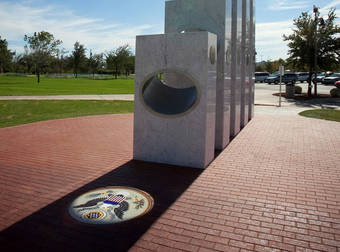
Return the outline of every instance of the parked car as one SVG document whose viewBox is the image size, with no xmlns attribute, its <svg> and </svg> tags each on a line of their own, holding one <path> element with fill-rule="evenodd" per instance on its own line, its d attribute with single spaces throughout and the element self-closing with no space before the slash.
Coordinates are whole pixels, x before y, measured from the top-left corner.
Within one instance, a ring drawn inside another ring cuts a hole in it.
<svg viewBox="0 0 340 252">
<path fill-rule="evenodd" d="M 270 74 L 267 72 L 255 72 L 255 82 L 261 82 L 261 83 L 265 82 L 265 81 L 268 77 Z"/>
<path fill-rule="evenodd" d="M 316 82 L 318 83 L 322 83 L 323 79 L 327 76 L 324 75 L 326 74 L 320 73 L 318 75 L 317 73 Z M 313 74 L 313 82 L 315 82 L 315 78 Z"/>
<path fill-rule="evenodd" d="M 282 80 L 283 83 L 288 84 L 295 84 L 298 80 L 298 74 L 294 73 L 285 73 L 285 75 L 283 75 Z"/>
<path fill-rule="evenodd" d="M 266 80 L 265 82 L 269 84 L 278 84 L 280 80 L 280 75 L 276 73 L 271 75 L 266 79 Z"/>
<path fill-rule="evenodd" d="M 336 81 L 334 85 L 338 88 L 340 88 L 340 81 Z"/>
<path fill-rule="evenodd" d="M 295 74 L 299 75 L 298 76 L 298 81 L 300 81 L 302 83 L 306 81 L 307 83 L 309 79 L 309 73 L 307 72 L 300 72 Z"/>
<path fill-rule="evenodd" d="M 329 85 L 334 85 L 335 83 L 335 82 L 340 80 L 340 73 L 335 73 L 329 76 L 324 78 L 322 82 L 322 84 Z"/>
</svg>

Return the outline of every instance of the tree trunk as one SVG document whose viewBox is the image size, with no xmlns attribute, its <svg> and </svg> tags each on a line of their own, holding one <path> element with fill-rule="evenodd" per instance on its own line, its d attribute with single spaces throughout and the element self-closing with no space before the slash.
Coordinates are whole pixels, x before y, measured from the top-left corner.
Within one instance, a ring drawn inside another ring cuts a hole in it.
<svg viewBox="0 0 340 252">
<path fill-rule="evenodd" d="M 314 85 L 314 96 L 317 97 L 318 96 L 317 91 L 317 73 L 315 74 Z"/>
<path fill-rule="evenodd" d="M 37 72 L 38 84 L 40 83 L 40 71 Z"/>
<path fill-rule="evenodd" d="M 312 79 L 313 73 L 312 75 L 312 70 L 310 69 L 309 73 L 308 88 L 308 97 L 311 97 L 312 95 Z"/>
<path fill-rule="evenodd" d="M 116 64 L 115 73 L 115 79 L 117 79 L 118 75 L 118 66 Z"/>
</svg>

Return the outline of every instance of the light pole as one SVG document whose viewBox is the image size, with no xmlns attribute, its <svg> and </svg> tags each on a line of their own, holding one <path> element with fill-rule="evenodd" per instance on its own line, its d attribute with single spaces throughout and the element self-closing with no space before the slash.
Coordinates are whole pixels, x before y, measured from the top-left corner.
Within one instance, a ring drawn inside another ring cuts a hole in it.
<svg viewBox="0 0 340 252">
<path fill-rule="evenodd" d="M 314 50 L 315 48 L 314 55 L 314 82 L 313 82 L 315 86 L 314 89 L 314 95 L 317 96 L 317 55 L 318 51 L 317 44 L 317 31 L 319 19 L 319 13 L 318 6 L 317 8 L 314 4 L 313 11 L 315 15 L 315 25 L 314 42 Z"/>
</svg>

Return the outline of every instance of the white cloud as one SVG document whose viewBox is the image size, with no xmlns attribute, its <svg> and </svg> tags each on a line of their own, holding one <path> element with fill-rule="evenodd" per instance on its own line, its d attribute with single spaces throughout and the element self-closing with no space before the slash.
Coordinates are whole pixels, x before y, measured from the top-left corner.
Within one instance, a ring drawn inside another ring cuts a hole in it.
<svg viewBox="0 0 340 252">
<path fill-rule="evenodd" d="M 327 13 L 329 9 L 336 7 L 340 5 L 340 0 L 335 0 L 333 1 L 320 9 L 321 14 L 322 13 L 326 13 L 325 14 Z"/>
<path fill-rule="evenodd" d="M 24 35 L 44 30 L 53 34 L 55 38 L 63 41 L 63 45 L 70 53 L 75 42 L 78 41 L 89 49 L 93 49 L 94 52 L 102 52 L 110 50 L 124 44 L 129 44 L 134 50 L 135 42 L 135 36 L 141 34 L 159 29 L 160 28 L 147 24 L 142 24 L 135 26 L 117 23 L 109 24 L 102 19 L 97 19 L 78 16 L 71 11 L 55 5 L 46 5 L 42 7 L 32 7 L 23 3 L 0 2 L 0 15 L 1 19 L 0 32 L 1 36 L 9 41 L 9 48 L 13 50 L 18 50 L 20 43 L 24 44 L 23 39 Z M 18 51 L 23 51 L 23 48 Z"/>
<path fill-rule="evenodd" d="M 269 55 L 270 59 L 287 58 L 287 53 L 288 49 L 287 46 L 287 42 L 283 41 L 283 34 L 287 35 L 292 34 L 293 22 L 289 20 L 288 21 L 276 22 L 264 23 L 260 23 L 256 24 L 256 49 L 259 56 L 264 55 Z M 259 57 L 258 60 L 262 60 Z M 263 60 L 268 60 L 267 58 Z"/>
<path fill-rule="evenodd" d="M 293 28 L 293 21 L 289 20 L 285 21 L 277 22 L 261 23 L 256 24 L 256 33 L 257 39 L 264 40 L 266 40 L 277 37 L 282 37 L 283 34 L 286 34 L 291 33 L 291 29 Z"/>
<path fill-rule="evenodd" d="M 74 42 L 78 41 L 95 52 L 103 52 L 117 47 L 123 44 L 130 44 L 134 50 L 136 35 L 155 33 L 162 33 L 163 27 L 156 25 L 142 24 L 134 26 L 118 23 L 109 23 L 105 20 L 101 18 L 94 18 L 76 15 L 73 11 L 56 5 L 46 4 L 47 1 L 41 1 L 40 7 L 30 7 L 33 5 L 28 5 L 29 0 L 25 0 L 24 3 L 12 3 L 9 1 L 0 0 L 0 35 L 8 40 L 10 49 L 12 50 L 23 51 L 23 38 L 25 34 L 31 34 L 34 32 L 44 30 L 51 32 L 58 39 L 63 40 L 63 46 L 70 52 L 72 51 Z M 280 22 L 257 23 L 256 28 L 256 46 L 258 55 L 269 55 L 270 59 L 287 58 L 287 43 L 282 40 L 282 34 L 291 34 L 293 26 L 293 20 L 287 20 Z M 311 9 L 312 2 L 301 0 L 295 1 L 281 0 L 276 0 L 268 7 L 273 10 L 288 10 L 306 8 Z M 337 7 L 337 16 L 340 17 L 340 0 L 335 0 L 319 9 L 322 15 L 327 14 L 328 10 L 333 7 Z"/>
<path fill-rule="evenodd" d="M 256 23 L 256 48 L 258 55 L 258 60 L 261 60 L 261 55 L 266 55 L 263 60 L 283 58 L 287 58 L 288 49 L 287 42 L 283 41 L 283 34 L 288 35 L 292 33 L 293 25 L 293 20 L 288 20 L 280 22 Z M 277 5 L 276 10 L 280 9 L 287 9 L 295 7 L 300 8 L 306 4 L 310 5 L 310 2 L 303 1 L 299 1 L 290 3 L 287 1 L 276 1 L 276 5 L 271 6 L 271 8 Z M 338 18 L 337 23 L 340 24 L 340 11 L 339 7 L 340 3 L 340 0 L 334 0 L 320 9 L 321 16 L 327 14 L 330 8 L 337 7 L 336 13 Z"/>
<path fill-rule="evenodd" d="M 331 8 L 336 8 L 336 9 L 335 13 L 338 18 L 335 23 L 339 25 L 340 25 L 340 19 L 339 21 L 340 15 L 340 0 L 335 0 L 331 2 L 330 3 L 323 7 L 319 9 L 321 16 L 322 16 L 326 17 L 328 13 Z"/>
<path fill-rule="evenodd" d="M 308 1 L 298 1 L 280 0 L 274 0 L 276 1 L 272 1 L 272 3 L 269 7 L 270 10 L 282 11 L 283 10 L 289 10 L 300 9 L 308 7 L 310 4 L 310 2 Z"/>
</svg>

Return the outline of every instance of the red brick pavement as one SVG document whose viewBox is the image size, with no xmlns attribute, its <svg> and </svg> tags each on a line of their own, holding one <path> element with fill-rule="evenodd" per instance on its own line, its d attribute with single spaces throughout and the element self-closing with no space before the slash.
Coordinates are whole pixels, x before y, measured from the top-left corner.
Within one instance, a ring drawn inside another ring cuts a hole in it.
<svg viewBox="0 0 340 252">
<path fill-rule="evenodd" d="M 340 251 L 340 123 L 311 119 L 295 116 L 284 116 L 258 115 L 233 141 L 205 171 L 131 161 L 132 139 L 132 115 L 109 115 L 43 122 L 0 130 L 0 227 L 4 230 L 0 234 L 0 245 L 6 249 L 13 248 L 31 247 L 38 251 L 78 249 L 84 251 L 114 251 L 131 249 L 131 251 L 283 251 Z M 94 228 L 74 223 L 68 219 L 63 211 L 74 197 L 87 190 L 102 186 L 118 184 L 133 186 L 149 192 L 155 199 L 154 209 L 146 216 L 123 225 Z"/>
<path fill-rule="evenodd" d="M 0 230 L 3 229 L 74 190 L 130 160 L 132 156 L 132 115 L 115 115 L 113 116 L 102 116 L 84 117 L 61 120 L 56 120 L 0 129 Z"/>
</svg>

